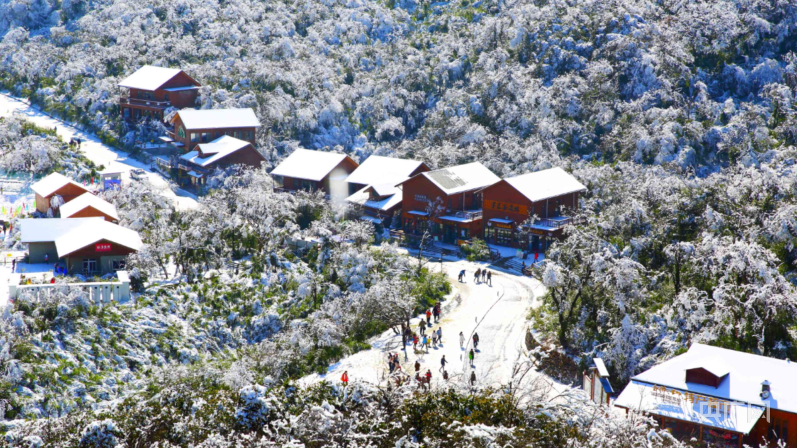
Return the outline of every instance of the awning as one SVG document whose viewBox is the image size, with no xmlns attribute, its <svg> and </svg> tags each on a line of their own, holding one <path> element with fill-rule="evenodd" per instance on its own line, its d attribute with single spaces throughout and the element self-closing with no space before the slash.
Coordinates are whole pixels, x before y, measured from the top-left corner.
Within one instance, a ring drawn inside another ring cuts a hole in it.
<svg viewBox="0 0 797 448">
<path fill-rule="evenodd" d="M 203 175 L 196 172 L 192 170 L 187 173 L 190 176 L 197 178 L 201 178 Z"/>
<path fill-rule="evenodd" d="M 446 220 L 454 222 L 465 223 L 474 221 L 473 217 L 468 217 L 448 216 L 442 216 L 438 219 L 442 220 Z"/>
<path fill-rule="evenodd" d="M 170 143 L 174 141 L 173 139 L 167 136 L 162 136 L 158 138 L 161 141 L 166 143 Z"/>
<path fill-rule="evenodd" d="M 505 224 L 512 224 L 515 222 L 512 220 L 497 218 L 493 218 L 488 221 L 493 222 Z"/>
<path fill-rule="evenodd" d="M 614 403 L 615 406 L 648 413 L 691 423 L 744 434 L 749 434 L 760 418 L 765 410 L 763 406 L 739 402 L 728 399 L 707 396 L 661 386 L 632 381 L 623 391 Z"/>
<path fill-rule="evenodd" d="M 364 215 L 359 218 L 363 220 L 372 222 L 376 224 L 382 224 L 382 220 L 378 218 L 367 215 Z"/>
<path fill-rule="evenodd" d="M 184 145 L 184 143 L 180 142 L 172 142 L 172 145 L 176 147 L 183 147 Z"/>
<path fill-rule="evenodd" d="M 423 216 L 428 216 L 428 213 L 424 211 L 411 210 L 411 211 L 406 212 L 409 214 Z"/>
</svg>

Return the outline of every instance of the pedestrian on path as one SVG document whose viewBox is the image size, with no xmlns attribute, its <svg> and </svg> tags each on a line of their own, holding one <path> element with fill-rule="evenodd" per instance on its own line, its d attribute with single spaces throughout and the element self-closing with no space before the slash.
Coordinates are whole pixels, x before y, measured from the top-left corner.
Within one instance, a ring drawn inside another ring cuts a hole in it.
<svg viewBox="0 0 797 448">
<path fill-rule="evenodd" d="M 424 335 L 425 333 L 425 329 L 427 325 L 425 321 L 422 319 L 421 318 L 419 325 L 419 330 L 421 335 Z"/>
<path fill-rule="evenodd" d="M 488 272 L 485 268 L 482 272 L 482 282 L 484 282 L 487 276 L 487 272 Z"/>
<path fill-rule="evenodd" d="M 471 367 L 474 367 L 474 351 L 472 348 L 469 352 L 469 359 Z"/>
<path fill-rule="evenodd" d="M 441 366 L 440 371 L 443 371 L 445 368 L 445 366 L 448 362 L 445 357 L 445 355 L 443 355 L 440 362 L 441 362 Z"/>
<path fill-rule="evenodd" d="M 474 275 L 474 282 L 478 284 L 479 282 L 480 277 L 481 273 L 481 269 L 477 269 L 477 270 Z"/>
<path fill-rule="evenodd" d="M 478 348 L 479 338 L 478 333 L 474 333 L 473 337 L 473 341 L 474 349 L 478 350 Z"/>
<path fill-rule="evenodd" d="M 416 362 L 414 366 L 415 368 L 416 375 L 420 370 L 421 366 L 419 361 L 417 359 Z"/>
<path fill-rule="evenodd" d="M 417 334 L 413 334 L 413 343 L 414 351 L 417 351 L 417 345 L 419 341 Z"/>
<path fill-rule="evenodd" d="M 458 279 L 459 282 L 464 282 L 465 272 L 465 270 L 461 270 L 459 274 Z"/>
<path fill-rule="evenodd" d="M 492 272 L 490 271 L 488 271 L 487 277 L 487 281 L 490 287 L 491 286 L 492 286 L 491 280 L 492 276 Z"/>
<path fill-rule="evenodd" d="M 427 353 L 428 353 L 428 340 L 427 336 L 424 335 L 422 341 L 422 348 L 425 348 Z"/>
<path fill-rule="evenodd" d="M 442 344 L 442 327 L 438 327 L 437 334 L 437 340 L 439 344 Z"/>
<path fill-rule="evenodd" d="M 472 371 L 470 378 L 470 381 L 471 387 L 475 386 L 476 378 L 475 371 Z"/>
<path fill-rule="evenodd" d="M 460 346 L 462 348 L 464 348 L 464 342 L 465 340 L 463 332 L 460 332 L 459 336 Z"/>
<path fill-rule="evenodd" d="M 431 311 L 427 309 L 425 315 L 426 313 L 426 323 L 428 327 L 431 327 L 431 321 L 432 313 Z"/>
<path fill-rule="evenodd" d="M 539 254 L 538 252 L 535 252 L 534 257 L 534 263 L 537 263 L 538 262 Z"/>
<path fill-rule="evenodd" d="M 344 386 L 347 386 L 348 384 L 349 379 L 348 376 L 347 371 L 344 371 L 343 376 L 342 374 L 341 380 Z"/>
</svg>

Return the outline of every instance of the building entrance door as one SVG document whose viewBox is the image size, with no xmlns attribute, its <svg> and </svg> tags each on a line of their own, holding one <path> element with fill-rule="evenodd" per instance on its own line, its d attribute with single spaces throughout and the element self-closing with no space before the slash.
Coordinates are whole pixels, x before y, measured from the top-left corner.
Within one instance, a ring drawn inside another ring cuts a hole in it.
<svg viewBox="0 0 797 448">
<path fill-rule="evenodd" d="M 89 275 L 94 273 L 97 272 L 97 260 L 95 259 L 84 259 L 83 262 L 83 267 L 84 275 Z"/>
<path fill-rule="evenodd" d="M 444 242 L 452 244 L 456 242 L 457 236 L 457 230 L 456 226 L 445 224 L 444 227 L 444 236 L 443 238 Z"/>
</svg>

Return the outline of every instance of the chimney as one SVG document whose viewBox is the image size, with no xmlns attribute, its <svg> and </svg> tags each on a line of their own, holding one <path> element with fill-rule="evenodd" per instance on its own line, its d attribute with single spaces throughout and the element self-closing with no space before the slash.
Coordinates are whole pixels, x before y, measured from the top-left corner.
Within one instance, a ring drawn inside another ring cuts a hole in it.
<svg viewBox="0 0 797 448">
<path fill-rule="evenodd" d="M 770 385 L 769 381 L 765 380 L 761 383 L 762 385 L 762 389 L 760 395 L 760 397 L 764 400 L 768 400 L 771 396 L 771 392 Z"/>
</svg>

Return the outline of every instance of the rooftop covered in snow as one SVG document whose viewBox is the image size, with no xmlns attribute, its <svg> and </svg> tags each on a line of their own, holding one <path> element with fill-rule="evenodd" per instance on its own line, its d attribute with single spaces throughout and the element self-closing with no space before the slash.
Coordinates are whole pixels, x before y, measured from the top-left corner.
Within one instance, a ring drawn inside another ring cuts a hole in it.
<svg viewBox="0 0 797 448">
<path fill-rule="evenodd" d="M 460 165 L 419 174 L 419 176 L 425 176 L 448 195 L 470 191 L 486 187 L 500 181 L 500 178 L 479 162 L 474 162 L 468 164 Z"/>
<path fill-rule="evenodd" d="M 170 80 L 183 71 L 179 69 L 159 67 L 155 66 L 145 65 L 119 83 L 119 87 L 131 88 L 149 91 L 154 91 L 158 89 Z M 188 76 L 193 81 L 194 86 L 177 87 L 177 89 L 184 88 L 194 88 L 199 84 Z"/>
<path fill-rule="evenodd" d="M 188 161 L 202 167 L 208 166 L 234 153 L 251 145 L 249 142 L 238 139 L 231 136 L 223 136 L 208 143 L 196 145 L 201 151 L 192 151 L 180 156 L 181 159 Z"/>
<path fill-rule="evenodd" d="M 114 219 L 119 221 L 119 217 L 115 206 L 90 192 L 84 194 L 65 204 L 60 207 L 60 214 L 62 218 L 68 218 L 81 211 L 89 207 L 93 208 Z"/>
<path fill-rule="evenodd" d="M 529 173 L 514 177 L 503 179 L 519 192 L 533 202 L 541 201 L 547 199 L 573 193 L 586 191 L 586 187 L 582 184 L 574 177 L 561 168 L 557 167 L 555 168 Z"/>
<path fill-rule="evenodd" d="M 301 149 L 296 150 L 280 163 L 271 173 L 272 175 L 316 181 L 320 181 L 328 175 L 342 162 L 348 157 L 344 154 L 333 153 L 329 152 Z"/>
<path fill-rule="evenodd" d="M 21 237 L 20 241 L 24 243 L 54 242 L 59 259 L 92 244 L 105 240 L 137 251 L 142 246 L 142 242 L 137 232 L 106 221 L 99 217 L 94 218 L 52 219 L 24 219 L 20 221 Z"/>
<path fill-rule="evenodd" d="M 389 195 L 378 195 L 384 198 L 377 200 L 370 200 L 370 190 L 373 188 L 369 186 L 362 189 L 356 192 L 347 198 L 346 201 L 350 203 L 359 205 L 381 211 L 387 211 L 401 203 L 403 196 L 401 190 L 395 190 L 395 192 Z"/>
<path fill-rule="evenodd" d="M 259 121 L 254 112 L 251 108 L 242 108 L 238 109 L 184 109 L 177 112 L 172 120 L 175 120 L 179 116 L 186 130 L 191 130 L 237 128 L 248 128 L 252 127 L 257 128 L 261 126 Z"/>
<path fill-rule="evenodd" d="M 425 164 L 417 160 L 402 159 L 371 155 L 354 171 L 350 174 L 346 180 L 349 183 L 364 185 L 386 185 L 391 184 L 395 185 L 402 182 L 411 176 L 413 172 Z"/>
<path fill-rule="evenodd" d="M 85 191 L 89 191 L 86 188 L 76 182 L 61 174 L 54 172 L 43 178 L 31 186 L 31 189 L 37 194 L 43 197 L 48 197 L 63 187 L 69 184 L 76 186 Z"/>
</svg>

